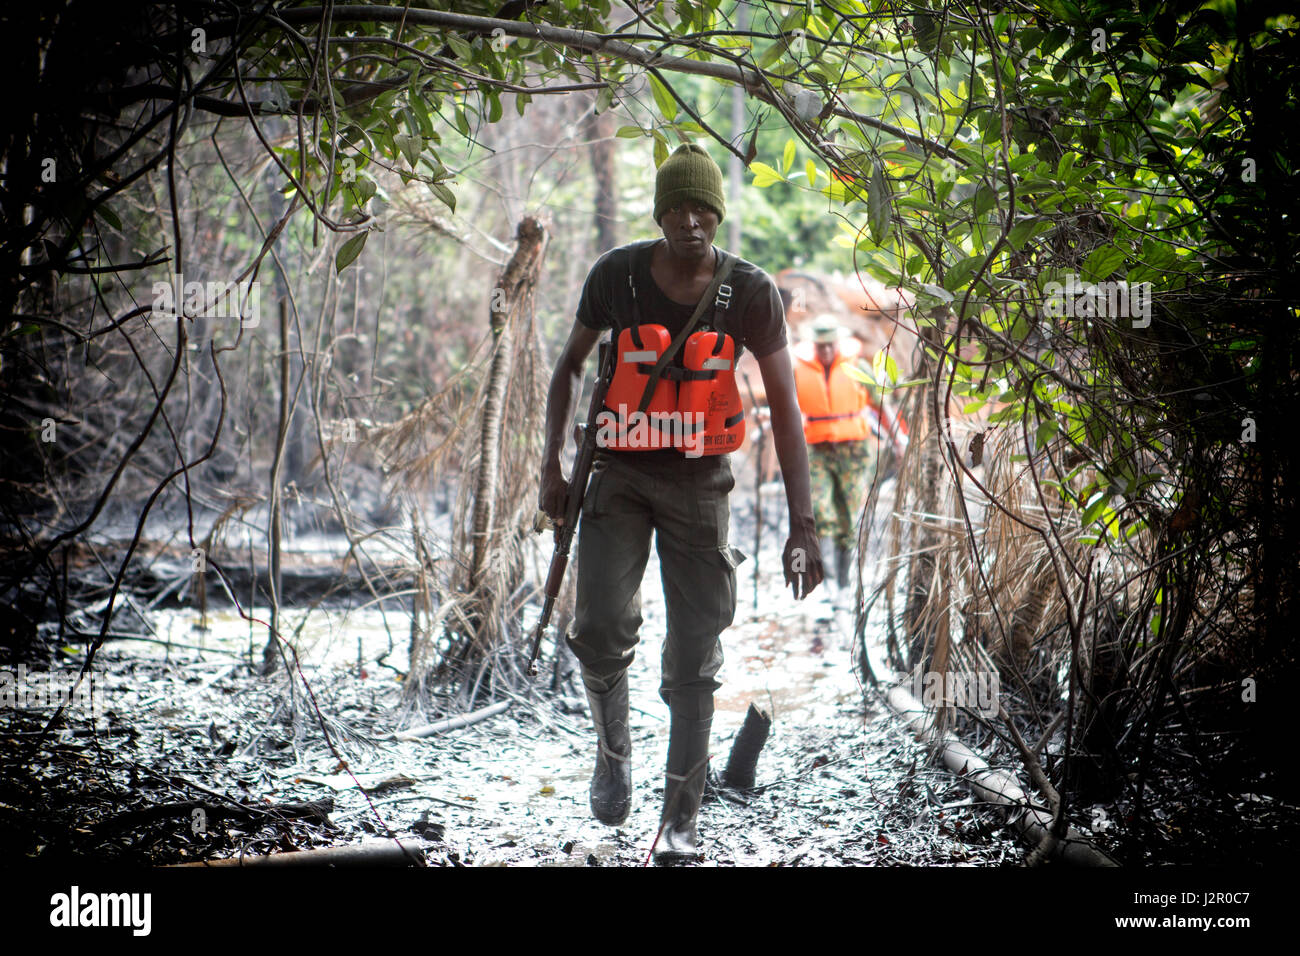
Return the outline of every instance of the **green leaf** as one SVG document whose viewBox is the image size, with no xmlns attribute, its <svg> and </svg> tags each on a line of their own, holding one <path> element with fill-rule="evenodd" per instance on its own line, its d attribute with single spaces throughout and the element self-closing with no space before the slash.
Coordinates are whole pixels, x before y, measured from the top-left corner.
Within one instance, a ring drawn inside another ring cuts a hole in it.
<svg viewBox="0 0 1300 956">
<path fill-rule="evenodd" d="M 413 169 L 416 166 L 423 143 L 419 136 L 403 135 L 394 135 L 393 140 L 395 145 Z"/>
<path fill-rule="evenodd" d="M 886 350 L 880 349 L 874 356 L 872 362 L 872 374 L 876 382 L 889 386 L 898 381 L 898 369 L 896 361 L 888 355 Z"/>
<path fill-rule="evenodd" d="M 761 70 L 765 70 L 770 67 L 780 59 L 787 49 L 787 44 L 783 41 L 771 43 L 759 58 L 756 65 Z"/>
<path fill-rule="evenodd" d="M 952 302 L 954 298 L 953 294 L 947 290 L 939 286 L 927 283 L 921 283 L 921 287 L 924 292 L 942 301 L 946 304 Z"/>
<path fill-rule="evenodd" d="M 805 171 L 805 175 L 809 185 L 815 185 L 817 177 L 817 167 L 815 162 L 811 158 L 806 162 Z"/>
<path fill-rule="evenodd" d="M 1098 491 L 1092 497 L 1084 511 L 1081 520 L 1084 527 L 1088 526 L 1097 518 L 1108 505 L 1109 494 L 1105 491 Z"/>
<path fill-rule="evenodd" d="M 422 134 L 430 136 L 433 132 L 433 124 L 428 105 L 423 96 L 414 95 L 410 99 L 411 109 L 417 118 Z"/>
<path fill-rule="evenodd" d="M 842 370 L 852 379 L 864 384 L 875 386 L 879 384 L 872 376 L 856 365 L 850 362 L 846 362 L 841 365 Z"/>
<path fill-rule="evenodd" d="M 811 12 L 810 6 L 805 13 L 803 6 L 796 6 L 788 12 L 781 22 L 779 28 L 783 33 L 790 31 L 804 23 L 806 18 Z"/>
<path fill-rule="evenodd" d="M 1029 219 L 1016 224 L 1008 233 L 1008 241 L 1017 251 L 1021 251 L 1034 229 L 1042 220 Z"/>
<path fill-rule="evenodd" d="M 1114 244 L 1106 244 L 1093 251 L 1087 258 L 1081 268 L 1085 278 L 1095 280 L 1104 280 L 1117 268 L 1123 263 L 1126 257 L 1126 251 L 1122 246 Z"/>
<path fill-rule="evenodd" d="M 788 175 L 794 161 L 796 153 L 796 144 L 793 138 L 787 140 L 783 151 L 782 162 L 782 172 Z"/>
<path fill-rule="evenodd" d="M 661 80 L 653 74 L 649 74 L 649 79 L 653 95 L 660 112 L 667 121 L 671 122 L 677 116 L 678 105 L 672 94 Z"/>
<path fill-rule="evenodd" d="M 889 227 L 891 216 L 891 197 L 890 188 L 882 164 L 876 160 L 870 181 L 868 200 L 869 226 L 872 239 L 877 244 L 882 243 Z"/>
<path fill-rule="evenodd" d="M 1101 82 L 1088 98 L 1086 108 L 1088 113 L 1098 116 L 1102 113 L 1104 109 L 1109 103 L 1112 97 L 1112 91 L 1108 84 Z"/>
<path fill-rule="evenodd" d="M 750 164 L 750 169 L 755 175 L 753 185 L 759 188 L 765 188 L 777 182 L 785 181 L 783 176 L 776 170 L 768 165 L 757 161 Z"/>
<path fill-rule="evenodd" d="M 1078 153 L 1071 151 L 1066 151 L 1062 156 L 1058 164 L 1056 175 L 1058 179 L 1064 180 L 1068 180 L 1069 175 L 1079 157 Z"/>
<path fill-rule="evenodd" d="M 965 287 L 969 279 L 979 268 L 983 263 L 985 256 L 981 255 L 975 255 L 967 258 L 949 268 L 944 277 L 944 287 L 955 293 Z"/>
<path fill-rule="evenodd" d="M 96 210 L 95 214 L 107 224 L 116 230 L 121 231 L 123 227 L 120 219 L 107 203 L 100 203 Z"/>
<path fill-rule="evenodd" d="M 464 40 L 455 34 L 447 34 L 445 38 L 447 43 L 452 49 L 458 59 L 465 61 L 471 60 L 473 55 L 470 45 Z"/>
<path fill-rule="evenodd" d="M 441 183 L 430 183 L 429 187 L 436 197 L 444 203 L 454 214 L 456 207 L 456 196 L 449 188 Z"/>
<path fill-rule="evenodd" d="M 639 138 L 647 135 L 646 131 L 637 126 L 624 126 L 617 129 L 616 136 L 620 138 Z"/>
<path fill-rule="evenodd" d="M 368 230 L 359 233 L 348 240 L 341 246 L 336 255 L 336 273 L 340 273 L 358 257 L 367 240 L 369 234 Z"/>
</svg>

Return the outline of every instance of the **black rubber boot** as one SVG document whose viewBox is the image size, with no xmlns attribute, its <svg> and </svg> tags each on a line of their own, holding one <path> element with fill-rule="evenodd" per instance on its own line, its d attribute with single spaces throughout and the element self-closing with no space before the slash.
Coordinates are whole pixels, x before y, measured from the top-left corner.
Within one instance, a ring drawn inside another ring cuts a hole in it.
<svg viewBox="0 0 1300 956">
<path fill-rule="evenodd" d="M 697 819 L 706 780 L 712 717 L 692 718 L 673 713 L 671 725 L 661 829 L 654 855 L 656 864 L 672 864 L 694 861 L 699 853 Z"/>
<path fill-rule="evenodd" d="M 583 675 L 598 741 L 598 751 L 590 791 L 590 802 L 593 815 L 601 822 L 612 826 L 622 824 L 629 816 L 631 801 L 631 744 L 628 726 L 629 708 L 627 675 L 625 670 L 607 690 L 594 690 L 591 684 L 602 685 L 598 678 L 589 679 L 585 670 Z"/>
</svg>

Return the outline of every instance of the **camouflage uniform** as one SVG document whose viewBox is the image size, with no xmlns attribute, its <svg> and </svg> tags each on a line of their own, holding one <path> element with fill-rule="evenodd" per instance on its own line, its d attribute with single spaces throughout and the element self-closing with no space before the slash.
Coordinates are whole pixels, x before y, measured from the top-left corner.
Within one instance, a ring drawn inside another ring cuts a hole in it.
<svg viewBox="0 0 1300 956">
<path fill-rule="evenodd" d="M 856 523 L 875 473 L 876 457 L 869 440 L 814 443 L 808 446 L 809 468 L 812 500 L 818 537 L 832 538 L 839 547 L 850 549 L 854 546 Z"/>
</svg>

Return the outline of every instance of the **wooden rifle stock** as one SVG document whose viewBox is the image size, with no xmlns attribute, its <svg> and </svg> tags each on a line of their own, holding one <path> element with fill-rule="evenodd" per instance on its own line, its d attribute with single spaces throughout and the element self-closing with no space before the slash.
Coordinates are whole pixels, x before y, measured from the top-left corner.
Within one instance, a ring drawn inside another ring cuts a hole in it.
<svg viewBox="0 0 1300 956">
<path fill-rule="evenodd" d="M 583 430 L 567 491 L 563 524 L 553 528 L 555 546 L 544 588 L 545 601 L 534 633 L 527 671 L 530 677 L 537 674 L 536 662 L 541 642 L 559 595 L 568 563 L 571 545 L 581 513 L 597 445 L 598 417 L 604 406 L 606 394 L 613 375 L 616 350 L 612 342 L 601 342 L 599 346 L 599 370 L 590 405 L 586 425 Z"/>
</svg>

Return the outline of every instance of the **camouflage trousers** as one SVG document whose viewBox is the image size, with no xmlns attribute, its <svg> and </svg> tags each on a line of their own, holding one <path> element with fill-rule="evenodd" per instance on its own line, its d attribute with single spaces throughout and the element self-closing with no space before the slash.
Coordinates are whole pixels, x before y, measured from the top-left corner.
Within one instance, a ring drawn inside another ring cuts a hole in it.
<svg viewBox="0 0 1300 956">
<path fill-rule="evenodd" d="M 809 469 L 812 501 L 818 537 L 831 537 L 838 546 L 851 550 L 856 540 L 856 525 L 874 474 L 875 456 L 868 440 L 825 442 L 808 445 Z"/>
</svg>

